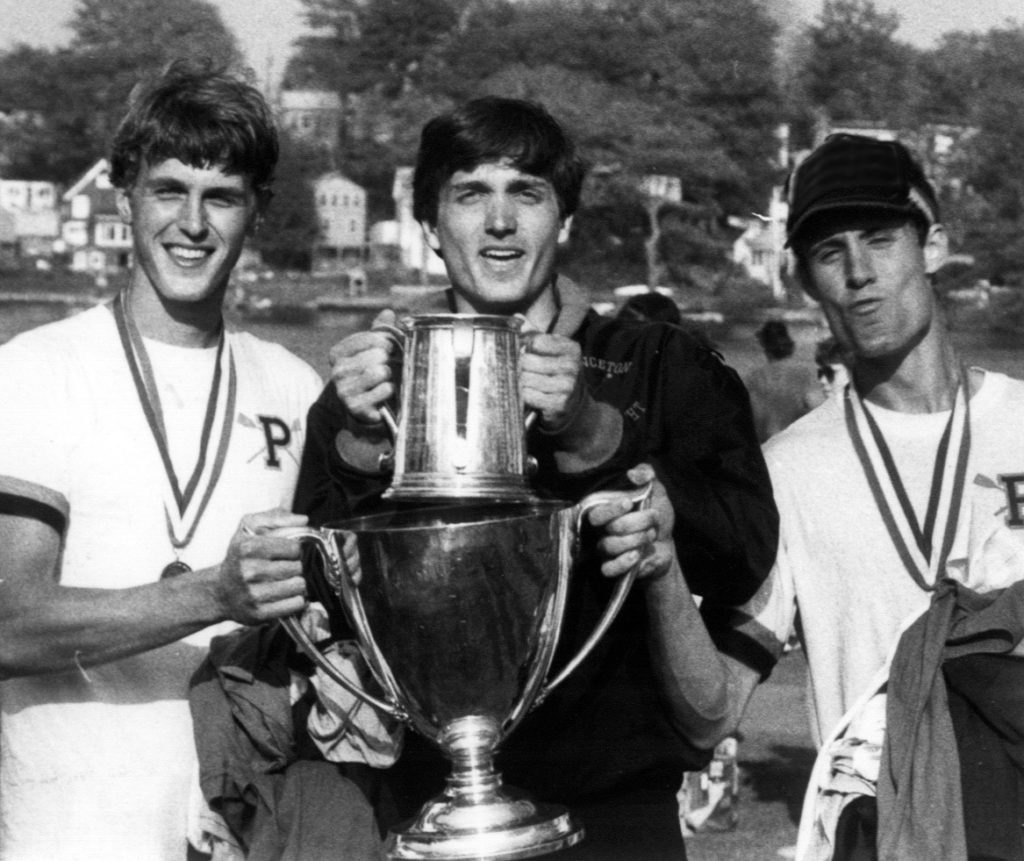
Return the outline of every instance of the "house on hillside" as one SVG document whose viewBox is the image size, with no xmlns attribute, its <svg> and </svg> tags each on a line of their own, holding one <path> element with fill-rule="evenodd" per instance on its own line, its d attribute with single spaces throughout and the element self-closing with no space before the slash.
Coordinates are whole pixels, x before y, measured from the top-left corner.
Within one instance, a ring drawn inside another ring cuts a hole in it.
<svg viewBox="0 0 1024 861">
<path fill-rule="evenodd" d="M 106 159 L 100 159 L 75 183 L 62 196 L 63 221 L 61 229 L 61 237 L 70 255 L 72 271 L 91 272 L 99 276 L 125 270 L 131 263 L 132 236 L 130 226 L 123 223 L 116 207 L 116 191 L 109 180 L 109 166 Z"/>
<path fill-rule="evenodd" d="M 366 238 L 366 193 L 363 188 L 336 170 L 322 175 L 313 182 L 314 197 L 319 228 L 319 234 L 313 249 L 313 269 L 321 272 L 336 271 L 348 265 L 360 262 L 365 258 Z"/>
<path fill-rule="evenodd" d="M 330 91 L 316 90 L 282 90 L 279 95 L 278 114 L 281 127 L 294 139 L 320 144 L 333 154 L 338 151 L 343 114 L 343 103 L 338 93 Z"/>
<path fill-rule="evenodd" d="M 19 260 L 16 228 L 14 214 L 0 208 L 0 270 L 16 268 Z"/>
<path fill-rule="evenodd" d="M 4 179 L 0 181 L 0 207 L 13 225 L 15 254 L 20 262 L 50 259 L 54 253 L 54 244 L 60 235 L 60 219 L 57 204 L 57 188 L 52 182 Z"/>
<path fill-rule="evenodd" d="M 378 256 L 386 256 L 385 248 L 394 249 L 398 262 L 407 269 L 419 272 L 424 281 L 427 276 L 444 276 L 446 271 L 442 260 L 426 243 L 420 224 L 413 218 L 412 195 L 412 185 L 413 167 L 401 166 L 396 169 L 392 190 L 396 217 L 393 221 L 379 222 L 371 228 L 371 244 Z"/>
</svg>

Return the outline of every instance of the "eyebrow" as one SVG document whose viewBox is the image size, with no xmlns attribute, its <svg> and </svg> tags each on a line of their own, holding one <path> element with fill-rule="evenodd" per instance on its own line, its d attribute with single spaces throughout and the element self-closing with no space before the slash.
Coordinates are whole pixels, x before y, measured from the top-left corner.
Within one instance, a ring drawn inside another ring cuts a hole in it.
<svg viewBox="0 0 1024 861">
<path fill-rule="evenodd" d="M 526 176 L 516 178 L 508 182 L 507 187 L 509 191 L 516 192 L 524 190 L 547 189 L 552 187 L 550 182 L 540 177 Z M 450 188 L 454 191 L 487 191 L 495 188 L 492 183 L 478 179 L 467 179 L 451 183 Z"/>
<path fill-rule="evenodd" d="M 189 183 L 177 177 L 163 177 L 158 175 L 148 177 L 145 184 L 146 188 L 153 190 L 164 188 L 183 191 L 188 191 L 191 187 Z M 202 197 L 217 196 L 244 199 L 246 194 L 245 188 L 239 188 L 233 185 L 213 185 L 202 189 Z"/>
<path fill-rule="evenodd" d="M 846 243 L 841 234 L 837 234 L 825 238 L 809 246 L 807 252 L 809 256 L 823 250 L 828 250 L 845 247 Z"/>
</svg>

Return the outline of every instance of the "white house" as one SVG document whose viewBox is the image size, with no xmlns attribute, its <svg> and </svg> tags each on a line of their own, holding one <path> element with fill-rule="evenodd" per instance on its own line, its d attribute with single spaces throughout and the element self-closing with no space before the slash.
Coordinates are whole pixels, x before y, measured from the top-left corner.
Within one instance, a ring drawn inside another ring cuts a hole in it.
<svg viewBox="0 0 1024 861">
<path fill-rule="evenodd" d="M 396 169 L 392 191 L 396 215 L 394 222 L 384 222 L 374 227 L 374 238 L 377 242 L 397 245 L 400 263 L 407 268 L 431 275 L 445 275 L 446 271 L 442 260 L 429 246 L 426 242 L 420 225 L 413 216 L 412 197 L 412 184 L 413 168 L 409 166 L 401 166 Z"/>
<path fill-rule="evenodd" d="M 340 131 L 343 118 L 343 106 L 339 93 L 319 90 L 282 90 L 279 96 L 279 106 L 278 110 L 281 127 L 295 139 L 321 143 L 332 152 L 336 152 L 339 142 Z"/>
<path fill-rule="evenodd" d="M 366 193 L 363 188 L 336 170 L 322 175 L 314 181 L 314 196 L 319 227 L 319 235 L 314 248 L 314 268 L 321 271 L 339 268 L 343 262 L 359 261 L 363 259 L 366 245 Z"/>
<path fill-rule="evenodd" d="M 60 235 L 60 219 L 57 204 L 57 188 L 51 182 L 8 179 L 2 179 L 0 183 L 0 208 L 9 216 L 6 220 L 13 228 L 17 255 L 21 258 L 49 258 L 54 252 L 54 243 Z"/>
<path fill-rule="evenodd" d="M 73 185 L 63 195 L 64 220 L 61 229 L 61 237 L 71 255 L 71 268 L 75 271 L 92 272 L 98 275 L 123 270 L 131 264 L 132 235 L 130 227 L 122 222 L 116 207 L 116 192 L 109 180 L 109 165 L 105 159 L 100 159 Z"/>
</svg>

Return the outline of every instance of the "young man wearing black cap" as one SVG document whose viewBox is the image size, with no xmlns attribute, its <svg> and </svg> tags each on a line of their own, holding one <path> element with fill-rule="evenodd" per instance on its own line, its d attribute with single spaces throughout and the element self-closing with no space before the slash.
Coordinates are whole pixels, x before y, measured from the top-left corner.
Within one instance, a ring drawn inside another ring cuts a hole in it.
<svg viewBox="0 0 1024 861">
<path fill-rule="evenodd" d="M 844 738 L 854 734 L 865 787 L 880 773 L 879 846 L 901 846 L 891 858 L 962 857 L 957 854 L 904 854 L 907 823 L 920 822 L 921 807 L 894 823 L 893 795 L 881 796 L 896 748 L 881 754 L 887 727 L 891 739 L 908 712 L 894 700 L 895 671 L 889 678 L 889 702 L 870 695 L 884 684 L 890 655 L 911 620 L 931 618 L 939 598 L 1016 593 L 1007 588 L 1024 575 L 1024 382 L 963 364 L 936 306 L 931 277 L 944 262 L 948 243 L 932 188 L 904 145 L 850 135 L 833 135 L 807 157 L 790 178 L 789 245 L 795 252 L 804 289 L 820 304 L 836 339 L 851 355 L 851 384 L 767 443 L 765 454 L 781 519 L 779 552 L 771 577 L 742 610 L 701 606 L 709 630 L 719 649 L 729 709 L 703 726 L 712 741 L 734 727 L 751 692 L 780 656 L 790 627 L 796 621 L 808 659 L 813 735 L 819 745 L 854 712 L 861 716 Z M 939 771 L 958 787 L 956 747 L 951 731 L 947 745 L 925 744 L 924 753 L 948 757 Z M 937 649 L 910 655 L 922 673 L 925 654 L 940 655 L 945 644 L 940 635 Z M 985 836 L 968 818 L 968 840 Z M 938 816 L 951 821 L 961 805 Z M 1007 652 L 1016 641 L 1012 633 L 1004 637 Z"/>
</svg>

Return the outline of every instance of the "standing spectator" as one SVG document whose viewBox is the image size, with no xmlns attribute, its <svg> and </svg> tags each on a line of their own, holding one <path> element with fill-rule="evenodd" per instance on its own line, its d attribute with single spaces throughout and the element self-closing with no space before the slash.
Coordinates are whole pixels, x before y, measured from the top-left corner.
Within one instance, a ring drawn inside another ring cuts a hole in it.
<svg viewBox="0 0 1024 861">
<path fill-rule="evenodd" d="M 651 291 L 629 297 L 617 314 L 618 318 L 624 321 L 653 322 L 659 321 L 680 325 L 682 321 L 681 313 L 675 301 L 665 294 L 655 291 Z"/>
<path fill-rule="evenodd" d="M 815 361 L 817 368 L 817 374 L 823 399 L 827 399 L 836 393 L 842 394 L 850 380 L 848 367 L 850 360 L 848 353 L 834 337 L 828 337 L 817 344 L 815 352 Z"/>
<path fill-rule="evenodd" d="M 758 440 L 764 442 L 818 405 L 822 400 L 816 384 L 814 368 L 795 355 L 795 345 L 784 322 L 771 320 L 764 323 L 756 334 L 766 358 L 766 363 L 749 374 L 746 381 L 751 400 Z"/>
</svg>

